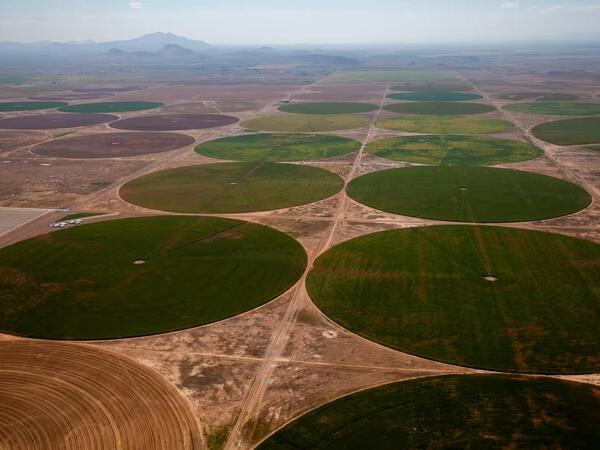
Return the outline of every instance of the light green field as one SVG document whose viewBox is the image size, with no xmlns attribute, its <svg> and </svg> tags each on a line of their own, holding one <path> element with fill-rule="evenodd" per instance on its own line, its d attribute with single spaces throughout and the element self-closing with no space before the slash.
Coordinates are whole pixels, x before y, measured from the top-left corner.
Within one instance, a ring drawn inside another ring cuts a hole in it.
<svg viewBox="0 0 600 450">
<path fill-rule="evenodd" d="M 392 112 L 407 114 L 430 115 L 442 116 L 443 115 L 466 115 L 481 114 L 496 111 L 496 108 L 490 105 L 475 103 L 445 102 L 440 102 L 427 101 L 423 102 L 412 102 L 388 104 L 384 106 L 384 110 Z"/>
<path fill-rule="evenodd" d="M 160 108 L 164 104 L 158 102 L 124 101 L 116 101 L 114 102 L 103 102 L 79 104 L 66 106 L 59 108 L 59 111 L 65 112 L 82 113 L 104 113 L 127 112 L 144 110 Z"/>
<path fill-rule="evenodd" d="M 228 219 L 173 216 L 163 216 L 109 221 L 66 229 L 24 241 L 0 250 L 0 330 L 8 333 L 50 339 L 99 339 L 146 335 L 177 330 L 221 320 L 259 306 L 282 293 L 298 280 L 306 265 L 306 255 L 301 245 L 288 235 L 264 226 Z"/>
<path fill-rule="evenodd" d="M 600 408 L 600 389 L 594 385 L 548 379 L 493 375 L 454 375 L 397 382 L 346 396 L 307 413 L 284 427 L 259 446 L 257 450 L 339 450 L 494 449 L 562 449 L 595 450 L 600 439 L 600 420 L 597 412 Z"/>
<path fill-rule="evenodd" d="M 242 122 L 241 126 L 247 129 L 254 130 L 278 132 L 322 132 L 351 129 L 364 127 L 369 125 L 370 121 L 368 118 L 358 115 L 328 115 L 324 116 L 309 114 L 284 114 L 257 118 Z"/>
<path fill-rule="evenodd" d="M 331 172 L 315 167 L 290 164 L 282 164 L 260 161 L 254 162 L 212 164 L 177 168 L 149 174 L 136 179 L 124 185 L 119 192 L 126 201 L 150 209 L 183 213 L 231 213 L 273 210 L 310 203 L 327 198 L 339 192 L 343 185 L 342 179 Z"/>
<path fill-rule="evenodd" d="M 214 158 L 239 161 L 293 161 L 316 160 L 333 157 L 360 150 L 361 143 L 355 140 L 336 136 L 301 134 L 288 134 L 278 133 L 276 134 L 261 134 L 245 135 L 209 141 L 198 145 L 195 149 L 197 153 Z"/>
<path fill-rule="evenodd" d="M 514 128 L 513 124 L 505 120 L 468 116 L 449 116 L 427 115 L 423 116 L 413 115 L 414 116 L 393 117 L 382 119 L 375 124 L 380 128 L 399 131 L 419 133 L 426 133 L 446 135 L 453 134 L 484 134 L 499 133 L 508 131 Z"/>
<path fill-rule="evenodd" d="M 366 103 L 338 102 L 301 102 L 299 103 L 293 103 L 280 106 L 278 110 L 286 113 L 327 115 L 332 114 L 349 114 L 371 112 L 379 109 L 378 105 Z"/>
<path fill-rule="evenodd" d="M 574 115 L 582 116 L 589 115 L 600 115 L 600 104 L 566 102 L 536 102 L 534 103 L 521 103 L 506 105 L 503 108 L 507 110 L 526 114 L 543 115 L 565 115 L 563 116 Z"/>
<path fill-rule="evenodd" d="M 308 292 L 315 303 L 326 315 L 341 325 L 363 336 L 404 352 L 454 364 L 500 371 L 564 374 L 575 373 L 597 373 L 600 369 L 597 317 L 600 299 L 600 244 L 556 234 L 503 227 L 455 226 L 432 226 L 380 232 L 347 241 L 329 250 L 317 259 L 307 281 Z"/>
<path fill-rule="evenodd" d="M 489 165 L 524 161 L 536 158 L 542 154 L 541 150 L 530 144 L 512 140 L 470 136 L 424 136 L 397 137 L 387 138 L 372 142 L 366 148 L 367 152 L 380 157 L 398 161 L 403 161 L 420 164 L 447 165 Z"/>
<path fill-rule="evenodd" d="M 586 208 L 591 202 L 591 195 L 578 185 L 556 178 L 523 171 L 473 166 L 423 166 L 386 170 L 372 173 L 353 179 L 348 186 L 348 193 L 354 200 L 377 209 L 397 214 L 436 220 L 489 223 L 494 222 L 516 222 L 546 219 L 571 214 Z"/>
</svg>

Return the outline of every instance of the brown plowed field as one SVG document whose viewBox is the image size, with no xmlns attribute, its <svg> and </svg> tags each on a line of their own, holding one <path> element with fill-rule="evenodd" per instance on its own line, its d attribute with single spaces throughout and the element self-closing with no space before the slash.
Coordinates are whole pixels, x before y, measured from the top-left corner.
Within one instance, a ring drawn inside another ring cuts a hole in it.
<svg viewBox="0 0 600 450">
<path fill-rule="evenodd" d="M 123 157 L 159 153 L 177 149 L 193 144 L 196 140 L 192 137 L 182 134 L 173 133 L 125 132 L 118 132 L 71 137 L 49 141 L 36 146 L 31 150 L 35 153 L 44 156 L 64 158 L 100 158 Z"/>
<path fill-rule="evenodd" d="M 0 129 L 18 129 L 22 130 L 29 129 L 51 129 L 68 128 L 90 126 L 117 120 L 118 116 L 107 114 L 97 114 L 55 113 L 53 114 L 47 114 L 18 116 L 0 120 Z"/>
<path fill-rule="evenodd" d="M 90 346 L 26 340 L 0 341 L 0 448 L 14 450 L 97 450 L 112 449 L 135 450 L 172 450 L 204 448 L 200 432 L 184 399 L 158 374 L 125 358 Z"/>
<path fill-rule="evenodd" d="M 171 131 L 213 128 L 232 124 L 237 122 L 238 118 L 232 116 L 213 114 L 170 114 L 166 115 L 152 115 L 123 119 L 113 123 L 109 126 L 116 129 L 139 131 Z"/>
</svg>

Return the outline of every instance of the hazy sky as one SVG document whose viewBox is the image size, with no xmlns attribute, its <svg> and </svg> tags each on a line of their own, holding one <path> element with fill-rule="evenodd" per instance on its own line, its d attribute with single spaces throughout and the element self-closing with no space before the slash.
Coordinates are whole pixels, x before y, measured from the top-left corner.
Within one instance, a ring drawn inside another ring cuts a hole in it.
<svg viewBox="0 0 600 450">
<path fill-rule="evenodd" d="M 171 32 L 214 43 L 231 44 L 338 43 L 397 43 L 487 41 L 600 39 L 600 0 L 586 0 L 383 0 L 80 0 L 0 0 L 0 40 L 28 41 L 43 40 L 107 40 L 131 38 L 146 33 L 158 31 Z"/>
</svg>

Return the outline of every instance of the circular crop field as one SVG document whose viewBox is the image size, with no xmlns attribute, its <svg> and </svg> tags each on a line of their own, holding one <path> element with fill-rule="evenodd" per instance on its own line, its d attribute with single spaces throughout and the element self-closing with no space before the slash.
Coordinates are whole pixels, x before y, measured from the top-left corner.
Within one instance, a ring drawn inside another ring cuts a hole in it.
<svg viewBox="0 0 600 450">
<path fill-rule="evenodd" d="M 58 109 L 63 112 L 84 113 L 110 113 L 127 112 L 144 110 L 160 108 L 164 104 L 157 102 L 127 101 L 116 101 L 114 102 L 104 102 L 80 104 L 74 105 L 64 106 Z"/>
<path fill-rule="evenodd" d="M 240 163 L 225 163 L 183 167 L 149 174 L 136 179 L 124 185 L 120 191 L 121 198 L 129 202 L 149 209 L 185 213 L 236 213 L 272 210 L 307 204 L 327 198 L 339 192 L 343 186 L 343 180 L 338 176 L 323 169 L 307 166 L 256 161 Z"/>
<path fill-rule="evenodd" d="M 553 177 L 515 170 L 470 166 L 438 166 L 434 167 L 416 167 L 386 170 L 368 174 L 352 180 L 348 187 L 348 193 L 354 200 L 377 209 L 398 214 L 429 219 L 464 222 L 515 222 L 545 219 L 572 214 L 585 208 L 592 202 L 589 193 L 577 185 Z"/>
<path fill-rule="evenodd" d="M 379 120 L 376 124 L 380 128 L 399 131 L 418 133 L 447 134 L 483 134 L 500 133 L 512 130 L 515 126 L 508 121 L 504 120 L 472 116 L 449 116 L 427 115 L 421 116 L 413 115 L 415 116 L 392 117 Z"/>
<path fill-rule="evenodd" d="M 519 103 L 507 105 L 503 107 L 504 109 L 515 112 L 538 115 L 561 115 L 565 116 L 572 115 L 580 116 L 589 115 L 600 115 L 600 104 L 565 102 L 543 102 L 527 103 Z"/>
<path fill-rule="evenodd" d="M 125 130 L 138 131 L 173 131 L 211 128 L 234 124 L 239 120 L 236 117 L 216 114 L 166 114 L 162 115 L 152 115 L 130 118 L 119 120 L 110 124 L 112 128 Z"/>
<path fill-rule="evenodd" d="M 600 117 L 593 118 L 571 119 L 548 122 L 537 126 L 532 129 L 532 133 L 538 138 L 551 143 L 559 145 L 572 145 L 600 143 Z"/>
<path fill-rule="evenodd" d="M 329 115 L 293 114 L 288 114 L 284 115 L 276 115 L 251 119 L 242 123 L 241 126 L 247 129 L 254 130 L 278 132 L 322 132 L 360 128 L 367 126 L 371 123 L 368 118 L 358 115 Z"/>
<path fill-rule="evenodd" d="M 386 111 L 406 114 L 429 115 L 469 115 L 487 113 L 496 111 L 496 108 L 490 105 L 478 103 L 442 102 L 428 101 L 422 102 L 410 102 L 389 104 L 383 107 Z"/>
<path fill-rule="evenodd" d="M 390 99 L 407 101 L 428 102 L 444 102 L 451 101 L 449 102 L 463 101 L 478 100 L 482 98 L 480 95 L 467 92 L 443 91 L 422 91 L 418 92 L 408 92 L 394 93 L 387 96 Z"/>
<path fill-rule="evenodd" d="M 363 336 L 396 349 L 424 357 L 454 364 L 493 370 L 550 374 L 593 373 L 600 371 L 600 342 L 596 318 L 600 297 L 600 245 L 580 239 L 549 233 L 501 227 L 453 225 L 424 227 L 375 233 L 345 242 L 333 248 L 318 258 L 308 278 L 307 287 L 312 299 L 322 311 L 339 324 Z"/>
<path fill-rule="evenodd" d="M 221 320 L 254 308 L 278 296 L 294 284 L 303 273 L 306 263 L 306 255 L 300 244 L 288 235 L 264 226 L 229 219 L 170 216 L 109 221 L 75 227 L 30 239 L 0 250 L 0 297 L 4 300 L 0 306 L 0 331 L 39 338 L 60 339 L 102 339 L 146 335 L 182 329 Z"/>
<path fill-rule="evenodd" d="M 21 101 L 17 102 L 0 102 L 0 112 L 9 112 L 26 111 L 48 109 L 56 108 L 61 107 L 67 105 L 67 103 L 61 102 L 39 101 Z"/>
<path fill-rule="evenodd" d="M 45 142 L 34 147 L 31 152 L 40 155 L 61 158 L 102 158 L 125 157 L 164 152 L 184 147 L 195 142 L 193 137 L 177 133 L 145 132 L 116 132 L 63 138 Z"/>
<path fill-rule="evenodd" d="M 80 127 L 96 125 L 112 121 L 119 118 L 117 116 L 106 114 L 92 114 L 55 113 L 51 114 L 45 114 L 26 116 L 20 116 L 9 118 L 4 118 L 0 120 L 0 129 L 34 129 L 38 130 L 68 128 Z"/>
<path fill-rule="evenodd" d="M 46 449 L 79 450 L 106 450 L 111 449 L 154 450 L 173 449 L 190 450 L 200 448 L 204 442 L 190 407 L 174 387 L 155 371 L 117 354 L 96 347 L 62 343 L 25 340 L 5 340 L 0 343 L 0 406 L 0 446 L 5 449 L 16 450 Z"/>
<path fill-rule="evenodd" d="M 542 153 L 540 149 L 530 144 L 512 140 L 470 136 L 436 136 L 429 136 L 391 137 L 372 142 L 367 147 L 367 152 L 377 156 L 397 161 L 403 161 L 421 164 L 450 165 L 486 165 L 524 161 L 536 158 Z"/>
<path fill-rule="evenodd" d="M 333 114 L 343 114 L 362 113 L 374 111 L 379 109 L 378 105 L 366 103 L 338 102 L 302 102 L 283 105 L 278 108 L 282 112 L 302 114 L 322 114 L 326 115 Z"/>
<path fill-rule="evenodd" d="M 361 148 L 361 143 L 352 139 L 335 136 L 302 134 L 252 134 L 214 140 L 203 143 L 196 147 L 196 152 L 203 155 L 220 159 L 242 161 L 293 161 L 316 160 L 333 157 L 357 151 Z"/>
<path fill-rule="evenodd" d="M 289 424 L 258 446 L 259 450 L 343 449 L 348 450 L 434 449 L 459 448 L 467 449 L 528 448 L 595 449 L 600 438 L 600 423 L 597 412 L 600 407 L 600 388 L 592 385 L 547 379 L 494 375 L 456 375 L 404 381 L 367 390 L 337 400 L 307 413 Z"/>
</svg>

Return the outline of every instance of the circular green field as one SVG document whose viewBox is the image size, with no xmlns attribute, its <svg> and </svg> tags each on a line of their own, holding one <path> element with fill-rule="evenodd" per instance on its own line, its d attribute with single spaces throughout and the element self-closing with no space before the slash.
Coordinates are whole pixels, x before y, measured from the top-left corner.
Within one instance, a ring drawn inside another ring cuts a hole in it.
<svg viewBox="0 0 600 450">
<path fill-rule="evenodd" d="M 511 140 L 469 136 L 436 136 L 429 136 L 391 137 L 372 142 L 366 148 L 367 152 L 380 157 L 398 161 L 403 161 L 420 164 L 449 165 L 488 165 L 524 161 L 536 158 L 542 153 L 540 149 L 530 144 Z"/>
<path fill-rule="evenodd" d="M 555 234 L 503 227 L 454 225 L 425 227 L 380 232 L 342 243 L 318 258 L 308 278 L 307 287 L 312 299 L 321 310 L 339 324 L 361 335 L 396 349 L 424 357 L 455 364 L 493 370 L 551 374 L 594 373 L 600 371 L 600 337 L 597 320 L 600 303 L 600 244 Z"/>
<path fill-rule="evenodd" d="M 418 133 L 447 134 L 485 134 L 500 133 L 512 130 L 514 126 L 510 121 L 473 116 L 465 116 L 413 115 L 415 116 L 393 117 L 379 120 L 376 124 L 380 128 L 399 131 Z"/>
<path fill-rule="evenodd" d="M 288 113 L 307 114 L 321 114 L 325 115 L 334 114 L 347 114 L 371 112 L 379 109 L 378 105 L 366 103 L 338 102 L 302 102 L 298 103 L 292 103 L 283 105 L 278 108 L 280 111 Z"/>
<path fill-rule="evenodd" d="M 160 108 L 164 104 L 157 102 L 125 101 L 117 101 L 113 102 L 104 102 L 80 104 L 66 106 L 59 108 L 59 111 L 65 112 L 82 113 L 112 113 L 137 111 Z"/>
<path fill-rule="evenodd" d="M 371 173 L 352 180 L 348 186 L 348 193 L 354 200 L 377 209 L 402 215 L 438 220 L 487 223 L 515 222 L 545 219 L 572 214 L 585 208 L 592 202 L 589 193 L 577 185 L 553 177 L 515 170 L 470 166 L 437 166 L 393 169 Z"/>
<path fill-rule="evenodd" d="M 103 339 L 153 334 L 186 328 L 223 319 L 259 306 L 284 292 L 298 280 L 306 266 L 306 255 L 300 244 L 288 235 L 264 226 L 239 221 L 217 218 L 164 216 L 160 217 L 128 219 L 79 226 L 27 240 L 0 250 L 0 312 L 0 330 L 4 332 L 40 338 L 63 339 Z"/>
<path fill-rule="evenodd" d="M 600 143 L 600 117 L 593 118 L 571 119 L 548 122 L 537 126 L 532 129 L 532 133 L 538 138 L 551 143 L 559 145 L 572 145 Z"/>
<path fill-rule="evenodd" d="M 444 91 L 422 91 L 420 92 L 410 92 L 394 93 L 387 96 L 389 99 L 408 101 L 429 102 L 464 101 L 477 100 L 482 98 L 480 95 L 466 92 Z"/>
<path fill-rule="evenodd" d="M 589 115 L 600 115 L 600 104 L 566 102 L 536 102 L 534 103 L 517 103 L 504 106 L 503 108 L 510 111 L 528 114 L 541 115 L 561 115 L 565 116 L 572 115 L 580 116 Z"/>
<path fill-rule="evenodd" d="M 234 213 L 273 210 L 311 203 L 330 197 L 343 189 L 343 180 L 338 176 L 323 169 L 308 166 L 259 162 L 225 163 L 183 167 L 149 174 L 136 179 L 124 185 L 119 193 L 125 201 L 150 209 L 184 213 Z"/>
<path fill-rule="evenodd" d="M 486 113 L 496 111 L 496 108 L 490 105 L 476 103 L 442 102 L 427 101 L 423 102 L 412 102 L 388 104 L 384 108 L 386 111 L 398 113 L 424 115 L 469 115 Z"/>
<path fill-rule="evenodd" d="M 293 161 L 316 160 L 338 156 L 357 151 L 361 148 L 361 143 L 352 139 L 335 136 L 302 134 L 252 134 L 208 141 L 196 146 L 196 152 L 203 155 L 220 159 L 242 161 Z"/>
<path fill-rule="evenodd" d="M 456 375 L 403 381 L 360 392 L 337 400 L 307 413 L 281 429 L 259 446 L 258 450 L 328 450 L 333 449 L 356 450 L 444 449 L 551 449 L 595 450 L 600 439 L 600 421 L 597 412 L 600 407 L 600 389 L 596 386 L 550 379 L 492 375 Z"/>
<path fill-rule="evenodd" d="M 513 100 L 517 101 L 522 100 L 535 99 L 535 101 L 571 101 L 578 100 L 579 96 L 571 94 L 557 93 L 524 92 L 518 93 L 511 93 L 498 95 L 497 98 L 509 100 Z"/>
<path fill-rule="evenodd" d="M 244 122 L 240 125 L 246 129 L 255 130 L 281 132 L 323 132 L 339 130 L 352 129 L 364 127 L 370 125 L 370 120 L 364 116 L 356 115 L 329 115 L 293 114 L 285 114 L 256 118 Z"/>
<path fill-rule="evenodd" d="M 12 112 L 27 111 L 47 109 L 52 109 L 68 105 L 63 102 L 39 101 L 21 101 L 19 102 L 0 102 L 0 112 Z"/>
</svg>

